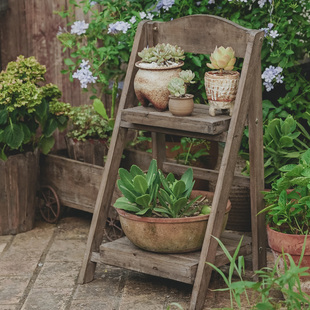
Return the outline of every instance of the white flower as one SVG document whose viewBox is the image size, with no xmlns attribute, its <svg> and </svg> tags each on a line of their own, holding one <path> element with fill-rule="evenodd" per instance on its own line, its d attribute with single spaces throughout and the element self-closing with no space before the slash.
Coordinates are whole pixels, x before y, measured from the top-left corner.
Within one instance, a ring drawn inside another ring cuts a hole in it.
<svg viewBox="0 0 310 310">
<path fill-rule="evenodd" d="M 86 33 L 86 31 L 88 28 L 89 24 L 87 22 L 86 24 L 84 20 L 82 21 L 75 21 L 71 27 L 71 34 L 75 34 L 80 35 Z"/>
<path fill-rule="evenodd" d="M 154 15 L 150 13 L 148 13 L 146 17 L 147 19 L 152 20 L 153 20 Z"/>
<path fill-rule="evenodd" d="M 271 36 L 269 37 L 275 38 L 279 36 L 278 31 L 276 30 L 271 30 L 269 34 Z"/>
<path fill-rule="evenodd" d="M 89 61 L 83 60 L 82 59 L 82 63 L 80 65 L 80 69 L 77 70 L 72 76 L 73 78 L 77 78 L 80 82 L 81 86 L 81 88 L 87 88 L 87 84 L 90 83 L 95 83 L 97 78 L 93 76 L 91 71 L 90 70 L 90 65 L 88 65 Z"/>
<path fill-rule="evenodd" d="M 115 34 L 116 34 L 122 31 L 125 34 L 131 26 L 128 22 L 118 21 L 115 23 L 111 23 L 109 26 L 108 33 Z"/>
<path fill-rule="evenodd" d="M 140 18 L 143 19 L 147 17 L 145 16 L 147 16 L 145 12 L 139 12 Z"/>
<path fill-rule="evenodd" d="M 215 0 L 209 0 L 208 4 L 215 4 Z"/>
<path fill-rule="evenodd" d="M 132 24 L 136 23 L 136 16 L 132 16 L 130 20 L 128 21 Z"/>
</svg>

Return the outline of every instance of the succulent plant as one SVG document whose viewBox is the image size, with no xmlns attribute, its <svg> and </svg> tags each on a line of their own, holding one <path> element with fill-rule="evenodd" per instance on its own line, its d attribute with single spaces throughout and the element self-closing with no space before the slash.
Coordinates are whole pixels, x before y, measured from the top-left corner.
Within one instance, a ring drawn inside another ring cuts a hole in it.
<svg viewBox="0 0 310 310">
<path fill-rule="evenodd" d="M 142 62 L 149 63 L 155 62 L 157 65 L 161 66 L 165 65 L 169 65 L 173 63 L 178 63 L 183 59 L 185 58 L 184 53 L 184 51 L 179 47 L 175 45 L 168 44 L 162 43 L 163 44 L 158 44 L 154 47 L 151 47 L 145 48 L 140 52 L 137 54 L 142 58 Z"/>
<path fill-rule="evenodd" d="M 168 85 L 168 89 L 172 96 L 181 97 L 185 95 L 188 84 L 196 83 L 193 80 L 195 76 L 195 74 L 190 70 L 184 70 L 180 72 L 179 77 L 175 77 L 171 79 Z"/>
<path fill-rule="evenodd" d="M 211 53 L 210 59 L 211 63 L 207 63 L 207 66 L 212 69 L 219 69 L 221 73 L 221 75 L 223 70 L 233 70 L 235 62 L 236 62 L 235 54 L 234 50 L 230 47 L 225 48 L 222 46 L 218 48 L 216 47 L 213 53 Z"/>
<path fill-rule="evenodd" d="M 150 164 L 148 171 L 145 174 L 137 165 L 132 165 L 129 172 L 123 168 L 118 169 L 120 178 L 117 182 L 118 187 L 124 196 L 118 198 L 114 204 L 114 208 L 119 208 L 137 215 L 149 217 L 154 216 L 176 218 L 176 217 L 189 216 L 195 212 L 197 208 L 189 209 L 201 196 L 199 196 L 193 200 L 189 199 L 194 184 L 193 177 L 193 170 L 190 168 L 183 174 L 180 180 L 177 180 L 171 172 L 165 177 L 161 171 L 157 167 L 157 161 L 153 159 Z"/>
</svg>

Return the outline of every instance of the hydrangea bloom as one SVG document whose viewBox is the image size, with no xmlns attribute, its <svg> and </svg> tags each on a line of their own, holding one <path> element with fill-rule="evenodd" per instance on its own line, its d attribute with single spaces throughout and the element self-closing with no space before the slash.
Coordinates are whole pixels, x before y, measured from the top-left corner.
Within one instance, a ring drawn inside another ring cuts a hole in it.
<svg viewBox="0 0 310 310">
<path fill-rule="evenodd" d="M 116 34 L 122 31 L 125 34 L 131 26 L 128 22 L 120 21 L 115 22 L 117 23 L 111 23 L 109 26 L 108 33 L 115 34 Z"/>
<path fill-rule="evenodd" d="M 283 78 L 284 78 L 281 74 L 281 72 L 284 70 L 280 67 L 275 67 L 271 65 L 269 67 L 265 69 L 262 75 L 262 79 L 264 80 L 263 84 L 266 88 L 267 93 L 268 92 L 272 90 L 274 88 L 273 83 L 283 83 Z"/>
<path fill-rule="evenodd" d="M 89 61 L 82 60 L 82 62 L 80 65 L 80 69 L 77 70 L 72 76 L 73 78 L 77 78 L 80 82 L 81 84 L 81 88 L 87 88 L 87 84 L 90 83 L 95 83 L 97 78 L 93 76 L 91 71 L 90 70 L 90 65 L 88 65 Z"/>
<path fill-rule="evenodd" d="M 158 11 L 159 10 L 162 8 L 166 11 L 167 11 L 172 7 L 175 2 L 175 0 L 160 0 L 157 5 L 156 7 Z"/>
<path fill-rule="evenodd" d="M 80 35 L 84 34 L 88 28 L 89 24 L 87 22 L 86 24 L 84 20 L 80 21 L 75 21 L 71 27 L 71 34 L 75 34 Z"/>
</svg>

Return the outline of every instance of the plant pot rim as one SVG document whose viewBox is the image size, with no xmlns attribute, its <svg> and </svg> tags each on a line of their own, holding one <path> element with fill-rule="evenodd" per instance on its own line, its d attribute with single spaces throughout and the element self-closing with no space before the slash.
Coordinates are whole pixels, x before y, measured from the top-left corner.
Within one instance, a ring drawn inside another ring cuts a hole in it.
<svg viewBox="0 0 310 310">
<path fill-rule="evenodd" d="M 220 71 L 218 70 L 214 71 L 209 71 L 205 72 L 205 76 L 210 75 L 214 77 L 232 76 L 237 76 L 241 74 L 237 71 L 227 70 L 223 70 L 222 75 L 220 75 Z"/>
<path fill-rule="evenodd" d="M 145 63 L 141 61 L 139 61 L 135 63 L 135 66 L 139 68 L 139 69 L 148 70 L 156 71 L 167 70 L 179 68 L 183 66 L 185 62 L 181 61 L 178 63 L 173 64 L 175 65 L 164 66 L 152 67 L 148 67 L 149 63 Z M 145 65 L 147 66 L 144 66 Z"/>
<path fill-rule="evenodd" d="M 181 100 L 189 99 L 194 98 L 194 95 L 192 94 L 185 94 L 184 97 L 179 96 L 169 95 L 169 97 L 170 99 Z"/>
<path fill-rule="evenodd" d="M 292 237 L 304 239 L 304 237 L 307 235 L 297 234 L 290 234 L 282 232 L 277 231 L 272 228 L 268 223 L 267 226 L 267 232 L 270 232 L 276 235 L 281 236 L 281 235 L 292 236 Z M 309 237 L 309 241 L 310 239 L 310 235 L 308 235 Z"/>
<path fill-rule="evenodd" d="M 121 209 L 117 208 L 115 208 L 118 214 L 123 217 L 134 221 L 152 223 L 170 224 L 173 223 L 178 224 L 176 223 L 193 222 L 199 222 L 208 220 L 210 216 L 210 214 L 187 217 L 175 218 L 164 218 L 146 217 L 138 216 L 127 212 Z M 214 193 L 212 192 L 196 190 L 193 190 L 192 193 L 196 196 L 203 195 L 202 192 L 206 196 L 210 198 L 211 197 L 212 198 Z M 229 212 L 231 209 L 231 204 L 230 200 L 228 200 L 225 212 L 225 214 Z"/>
</svg>

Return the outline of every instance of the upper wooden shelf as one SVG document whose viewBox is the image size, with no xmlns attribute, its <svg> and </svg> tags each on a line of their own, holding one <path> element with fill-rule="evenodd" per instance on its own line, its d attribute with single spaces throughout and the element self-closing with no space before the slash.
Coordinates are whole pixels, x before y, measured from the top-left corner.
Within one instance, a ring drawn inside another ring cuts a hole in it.
<svg viewBox="0 0 310 310">
<path fill-rule="evenodd" d="M 121 118 L 122 122 L 128 122 L 126 123 L 136 124 L 153 127 L 157 127 L 195 133 L 211 135 L 218 135 L 228 130 L 231 117 L 227 115 L 217 115 L 214 117 L 210 116 L 208 112 L 209 107 L 203 104 L 195 104 L 193 112 L 191 116 L 178 117 L 173 115 L 168 111 L 160 112 L 151 107 L 147 107 L 139 106 L 122 110 Z"/>
</svg>

